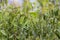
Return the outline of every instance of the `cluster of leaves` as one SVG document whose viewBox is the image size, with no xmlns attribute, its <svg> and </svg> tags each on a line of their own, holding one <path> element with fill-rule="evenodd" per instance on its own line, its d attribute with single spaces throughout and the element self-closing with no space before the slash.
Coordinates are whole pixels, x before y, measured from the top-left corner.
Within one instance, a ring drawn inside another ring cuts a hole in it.
<svg viewBox="0 0 60 40">
<path fill-rule="evenodd" d="M 10 6 L 1 10 L 0 10 L 0 40 L 60 40 L 60 11 L 57 5 L 49 4 L 49 7 L 46 8 L 46 6 L 45 6 L 48 2 L 45 4 L 46 1 L 42 3 L 43 2 L 38 0 L 38 2 L 41 4 L 40 6 L 38 7 L 36 11 L 31 11 L 31 9 L 33 9 L 32 6 L 28 1 L 24 2 L 24 5 L 23 5 L 24 7 L 22 8 L 22 10 L 20 10 L 21 8 L 15 8 L 13 6 Z M 39 7 L 42 6 L 42 9 L 40 10 L 40 8 Z M 27 4 L 27 3 L 29 3 Z M 52 6 L 52 8 L 51 7 Z M 41 3 L 42 3 L 42 4 Z M 42 5 L 43 5 L 43 6 Z M 41 11 L 42 10 L 42 11 Z"/>
</svg>

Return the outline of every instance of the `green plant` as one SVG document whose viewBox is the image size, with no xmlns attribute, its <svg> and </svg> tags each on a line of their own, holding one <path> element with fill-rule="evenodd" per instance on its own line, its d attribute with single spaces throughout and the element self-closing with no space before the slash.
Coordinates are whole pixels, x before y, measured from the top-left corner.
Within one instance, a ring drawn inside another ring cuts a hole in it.
<svg viewBox="0 0 60 40">
<path fill-rule="evenodd" d="M 21 8 L 15 8 L 13 6 L 10 5 L 10 6 L 7 6 L 7 8 L 4 8 L 4 9 L 0 10 L 0 40 L 60 40 L 60 31 L 59 30 L 60 30 L 60 11 L 58 7 L 57 4 L 55 5 L 51 3 L 51 4 L 49 4 L 49 1 L 47 2 L 45 1 L 44 2 L 48 3 L 49 6 L 48 7 L 46 7 L 46 4 L 43 3 L 39 1 L 38 3 L 40 4 L 36 10 L 36 11 L 30 11 L 35 8 L 32 8 L 33 6 L 32 6 L 32 3 L 29 2 L 29 1 L 26 1 L 24 2 L 22 10 L 20 10 Z M 50 9 L 51 8 L 51 5 L 54 8 Z M 39 8 L 42 7 L 42 9 Z M 41 4 L 43 4 L 41 5 Z M 41 10 L 43 10 L 41 11 Z M 28 3 L 28 4 L 27 4 Z M 42 6 L 43 5 L 43 6 Z M 46 10 L 46 11 L 45 10 Z"/>
</svg>

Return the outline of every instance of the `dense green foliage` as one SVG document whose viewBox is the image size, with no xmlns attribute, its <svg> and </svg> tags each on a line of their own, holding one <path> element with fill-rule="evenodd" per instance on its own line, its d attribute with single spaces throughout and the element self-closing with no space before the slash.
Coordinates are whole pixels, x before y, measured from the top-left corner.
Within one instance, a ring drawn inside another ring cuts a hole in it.
<svg viewBox="0 0 60 40">
<path fill-rule="evenodd" d="M 54 3 L 53 5 L 52 1 L 50 4 L 50 2 L 46 0 L 45 1 L 41 0 L 43 1 L 38 0 L 39 5 L 37 9 L 34 11 L 32 10 L 36 8 L 36 6 L 32 7 L 32 4 L 32 3 L 31 3 L 28 1 L 26 1 L 24 2 L 22 10 L 19 10 L 22 8 L 14 8 L 12 5 L 8 6 L 6 7 L 8 8 L 2 8 L 4 9 L 0 10 L 0 40 L 60 40 L 60 9 L 58 7 L 57 1 L 58 2 L 57 0 L 55 5 Z M 37 4 L 33 3 L 35 6 Z M 48 6 L 45 5 L 48 4 Z M 42 9 L 40 9 L 41 6 Z"/>
</svg>

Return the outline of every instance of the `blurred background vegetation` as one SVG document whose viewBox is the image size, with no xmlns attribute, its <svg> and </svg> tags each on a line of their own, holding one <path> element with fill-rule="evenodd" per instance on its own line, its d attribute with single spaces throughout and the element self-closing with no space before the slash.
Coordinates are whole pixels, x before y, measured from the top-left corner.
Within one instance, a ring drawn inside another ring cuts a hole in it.
<svg viewBox="0 0 60 40">
<path fill-rule="evenodd" d="M 60 0 L 34 0 L 37 2 L 33 2 L 33 3 L 29 1 L 31 0 L 22 0 L 24 1 L 22 5 L 22 8 L 20 5 L 16 7 L 16 5 L 14 5 L 10 4 L 12 5 L 8 5 L 8 0 L 3 1 L 5 0 L 0 0 L 0 40 L 60 40 Z"/>
</svg>

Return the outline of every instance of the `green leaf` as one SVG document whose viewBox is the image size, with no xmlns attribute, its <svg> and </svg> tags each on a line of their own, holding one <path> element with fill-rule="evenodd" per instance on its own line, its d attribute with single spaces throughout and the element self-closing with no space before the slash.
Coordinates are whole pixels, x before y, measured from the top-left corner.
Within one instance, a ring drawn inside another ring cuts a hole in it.
<svg viewBox="0 0 60 40">
<path fill-rule="evenodd" d="M 5 36 L 7 36 L 6 32 L 4 30 L 0 30 L 1 33 Z"/>
<path fill-rule="evenodd" d="M 33 18 L 34 18 L 38 17 L 38 13 L 34 12 L 30 12 L 30 16 Z"/>
<path fill-rule="evenodd" d="M 20 19 L 20 24 L 23 24 L 24 20 L 25 17 L 23 15 Z"/>
</svg>

